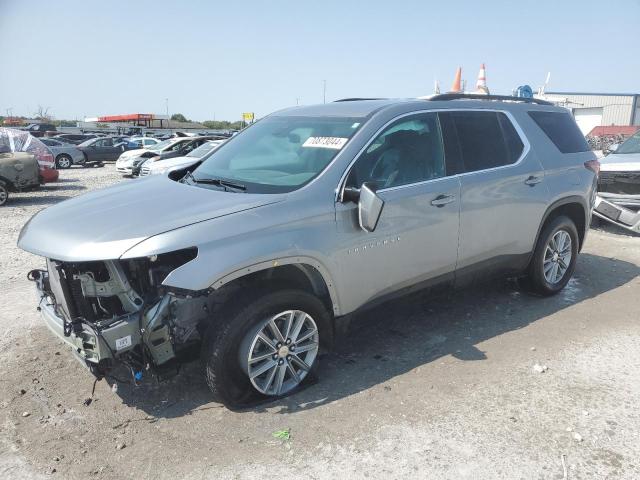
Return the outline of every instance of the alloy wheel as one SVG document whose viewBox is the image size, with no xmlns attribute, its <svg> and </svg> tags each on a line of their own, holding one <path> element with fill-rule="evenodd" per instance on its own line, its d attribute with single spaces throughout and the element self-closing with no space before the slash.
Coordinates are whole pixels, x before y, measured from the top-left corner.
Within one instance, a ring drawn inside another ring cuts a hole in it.
<svg viewBox="0 0 640 480">
<path fill-rule="evenodd" d="M 545 249 L 543 264 L 544 276 L 547 282 L 553 285 L 558 284 L 564 277 L 571 263 L 572 257 L 572 242 L 571 237 L 567 231 L 563 230 L 559 230 L 550 239 Z"/>
<path fill-rule="evenodd" d="M 319 335 L 317 325 L 311 316 L 302 310 L 287 310 L 271 317 L 264 321 L 246 337 L 243 344 L 246 348 L 241 348 L 241 363 L 253 387 L 261 393 L 266 395 L 275 396 L 284 395 L 298 386 L 308 374 L 316 359 L 319 347 Z"/>
<path fill-rule="evenodd" d="M 71 161 L 68 157 L 64 156 L 60 156 L 62 157 L 59 157 L 57 163 L 58 163 L 58 167 L 62 169 L 66 169 L 71 167 Z"/>
<path fill-rule="evenodd" d="M 8 192 L 5 186 L 4 185 L 0 185 L 0 205 L 4 205 L 6 202 L 8 198 Z"/>
</svg>

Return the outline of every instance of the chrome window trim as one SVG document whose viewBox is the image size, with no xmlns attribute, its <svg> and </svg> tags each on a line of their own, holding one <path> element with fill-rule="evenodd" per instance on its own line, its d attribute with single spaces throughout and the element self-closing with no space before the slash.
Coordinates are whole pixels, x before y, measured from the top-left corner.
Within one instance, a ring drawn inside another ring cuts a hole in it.
<svg viewBox="0 0 640 480">
<path fill-rule="evenodd" d="M 529 153 L 530 149 L 530 144 L 527 137 L 512 113 L 507 110 L 500 109 L 470 108 L 438 108 L 436 109 L 429 109 L 406 112 L 395 117 L 387 122 L 377 130 L 349 164 L 341 177 L 335 192 L 335 202 L 341 202 L 348 174 L 355 163 L 361 156 L 364 152 L 383 131 L 393 123 L 405 117 L 424 113 L 457 112 L 462 111 L 466 112 L 470 111 L 491 112 L 501 113 L 505 114 L 515 129 L 523 144 L 523 149 L 520 155 L 516 161 L 509 164 L 491 168 L 455 174 L 442 177 L 378 190 L 380 192 L 399 189 L 423 184 L 443 179 L 456 177 L 460 178 L 469 175 L 475 175 L 480 173 L 491 172 L 502 169 L 515 167 L 519 165 Z M 445 154 L 445 164 L 446 162 L 446 152 Z"/>
</svg>

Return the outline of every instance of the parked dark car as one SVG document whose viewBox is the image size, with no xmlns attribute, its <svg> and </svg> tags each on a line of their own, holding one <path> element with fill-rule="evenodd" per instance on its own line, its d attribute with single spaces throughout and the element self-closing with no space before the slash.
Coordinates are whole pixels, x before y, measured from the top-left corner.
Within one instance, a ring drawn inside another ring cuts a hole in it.
<svg viewBox="0 0 640 480">
<path fill-rule="evenodd" d="M 85 157 L 87 162 L 93 162 L 116 161 L 121 154 L 128 149 L 127 143 L 122 141 L 120 137 L 113 138 L 111 137 L 106 137 L 104 138 L 97 138 L 89 140 L 78 145 L 78 149 L 82 151 Z"/>
<path fill-rule="evenodd" d="M 39 124 L 31 124 L 24 129 L 24 130 L 28 132 L 35 137 L 43 137 L 46 133 L 53 132 L 57 132 L 57 128 L 52 124 L 41 123 Z"/>
<path fill-rule="evenodd" d="M 97 138 L 97 135 L 93 134 L 59 134 L 54 137 L 55 139 L 72 143 L 77 145 L 91 139 Z"/>
</svg>

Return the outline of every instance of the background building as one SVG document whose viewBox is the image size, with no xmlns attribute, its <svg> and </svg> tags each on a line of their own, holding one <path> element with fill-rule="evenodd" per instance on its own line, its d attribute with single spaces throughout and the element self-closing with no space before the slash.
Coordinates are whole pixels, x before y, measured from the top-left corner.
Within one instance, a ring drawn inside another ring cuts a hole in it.
<svg viewBox="0 0 640 480">
<path fill-rule="evenodd" d="M 640 105 L 638 101 L 640 94 L 636 94 L 564 92 L 551 92 L 547 91 L 543 94 L 545 99 L 555 102 L 572 110 L 577 123 L 585 136 L 594 128 L 600 126 L 631 126 L 640 125 Z"/>
</svg>

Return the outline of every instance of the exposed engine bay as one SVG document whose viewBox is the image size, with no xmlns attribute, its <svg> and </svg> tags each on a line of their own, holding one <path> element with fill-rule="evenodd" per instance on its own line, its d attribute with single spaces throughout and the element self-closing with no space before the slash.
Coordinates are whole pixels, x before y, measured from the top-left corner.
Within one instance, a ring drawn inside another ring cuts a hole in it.
<svg viewBox="0 0 640 480">
<path fill-rule="evenodd" d="M 39 307 L 50 329 L 72 347 L 76 355 L 98 379 L 108 375 L 113 368 L 120 365 L 126 367 L 136 383 L 148 374 L 162 375 L 179 363 L 181 353 L 199 344 L 206 329 L 214 299 L 208 292 L 183 292 L 165 287 L 162 283 L 169 273 L 197 256 L 197 249 L 191 248 L 170 253 L 129 260 L 117 260 L 71 263 L 47 259 L 47 270 L 32 270 L 27 276 L 37 284 Z"/>
</svg>

